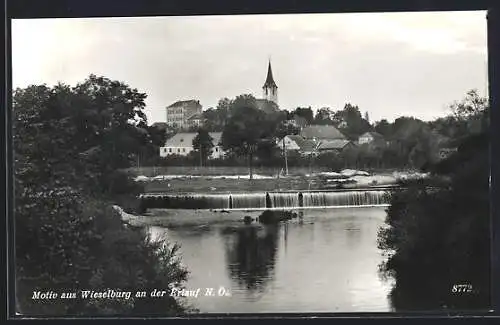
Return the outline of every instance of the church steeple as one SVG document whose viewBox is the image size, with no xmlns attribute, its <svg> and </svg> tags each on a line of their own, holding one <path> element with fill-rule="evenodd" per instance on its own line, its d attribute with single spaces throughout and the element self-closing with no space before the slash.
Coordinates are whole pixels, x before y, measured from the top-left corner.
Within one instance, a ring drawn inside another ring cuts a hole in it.
<svg viewBox="0 0 500 325">
<path fill-rule="evenodd" d="M 267 75 L 265 82 L 262 88 L 263 88 L 263 98 L 278 104 L 277 99 L 277 90 L 278 88 L 275 82 L 273 77 L 271 63 L 270 59 L 269 59 Z"/>
</svg>

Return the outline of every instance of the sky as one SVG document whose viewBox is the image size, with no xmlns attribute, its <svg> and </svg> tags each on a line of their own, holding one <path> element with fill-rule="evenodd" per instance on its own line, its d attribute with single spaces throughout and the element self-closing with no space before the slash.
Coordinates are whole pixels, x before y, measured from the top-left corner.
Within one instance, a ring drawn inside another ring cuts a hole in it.
<svg viewBox="0 0 500 325">
<path fill-rule="evenodd" d="M 487 94 L 487 68 L 486 11 L 466 12 L 362 13 L 163 17 L 25 19 L 12 21 L 12 80 L 14 88 L 37 84 L 55 85 L 59 82 L 75 85 L 93 74 L 124 82 L 148 95 L 146 113 L 149 124 L 166 120 L 165 107 L 179 100 L 197 99 L 207 109 L 215 106 L 221 98 L 250 93 L 261 99 L 269 58 L 278 88 L 279 108 L 290 110 L 300 107 L 342 109 L 346 102 L 357 105 L 363 114 L 367 111 L 371 121 L 386 119 L 391 120 L 404 115 L 429 120 L 448 114 L 451 103 L 464 97 L 468 90 L 477 89 L 482 96 Z"/>
</svg>

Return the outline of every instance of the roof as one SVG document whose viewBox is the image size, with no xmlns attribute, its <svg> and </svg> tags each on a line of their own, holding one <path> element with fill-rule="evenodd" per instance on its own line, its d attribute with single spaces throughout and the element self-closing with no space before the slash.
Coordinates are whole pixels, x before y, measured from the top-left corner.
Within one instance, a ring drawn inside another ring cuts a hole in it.
<svg viewBox="0 0 500 325">
<path fill-rule="evenodd" d="M 175 107 L 185 105 L 200 105 L 200 102 L 197 100 L 193 100 L 195 99 L 191 100 L 177 101 L 167 107 Z"/>
<path fill-rule="evenodd" d="M 272 70 L 271 66 L 271 62 L 269 60 L 267 76 L 265 82 L 263 86 L 263 88 L 269 87 L 274 88 L 278 88 L 273 78 Z"/>
<path fill-rule="evenodd" d="M 347 140 L 342 140 L 339 139 L 335 140 L 326 140 L 321 142 L 318 148 L 318 150 L 340 149 L 342 149 L 351 141 Z"/>
<path fill-rule="evenodd" d="M 193 139 L 196 137 L 197 133 L 195 132 L 183 132 L 175 134 L 172 138 L 167 139 L 165 146 L 166 147 L 191 147 L 192 145 Z M 214 145 L 216 145 L 220 142 L 222 134 L 222 132 L 209 132 L 209 135 L 212 137 L 213 141 L 212 141 Z"/>
<path fill-rule="evenodd" d="M 371 136 L 376 139 L 382 139 L 384 138 L 381 134 L 377 132 L 369 131 L 370 132 L 366 132 L 359 137 Z"/>
<path fill-rule="evenodd" d="M 302 131 L 300 135 L 307 139 L 311 139 L 315 138 L 320 139 L 331 139 L 329 140 L 338 139 L 344 139 L 346 138 L 338 129 L 333 126 L 329 125 L 312 125 L 305 127 Z"/>
<path fill-rule="evenodd" d="M 307 152 L 311 152 L 315 150 L 317 146 L 317 143 L 311 140 L 304 139 L 302 136 L 298 135 L 288 135 L 287 137 L 296 143 L 299 147 L 301 151 Z"/>
</svg>

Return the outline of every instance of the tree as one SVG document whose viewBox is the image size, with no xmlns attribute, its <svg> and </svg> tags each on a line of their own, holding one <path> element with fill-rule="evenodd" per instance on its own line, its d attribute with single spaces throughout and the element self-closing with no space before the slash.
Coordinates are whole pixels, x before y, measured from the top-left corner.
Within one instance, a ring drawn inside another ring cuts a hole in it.
<svg viewBox="0 0 500 325">
<path fill-rule="evenodd" d="M 41 302 L 31 299 L 34 291 L 50 289 L 56 291 L 101 290 L 106 287 L 136 290 L 141 287 L 167 288 L 170 283 L 181 286 L 186 279 L 187 272 L 176 259 L 177 248 L 165 242 L 151 243 L 145 233 L 125 226 L 120 215 L 110 205 L 134 202 L 135 195 L 143 189 L 117 168 L 130 167 L 131 155 L 137 148 L 126 148 L 127 145 L 141 145 L 148 139 L 143 111 L 145 95 L 123 83 L 92 75 L 74 88 L 61 84 L 51 88 L 45 85 L 16 89 L 13 95 L 13 124 L 16 242 L 16 309 L 23 314 L 47 314 L 54 315 L 166 313 L 176 315 L 185 311 L 182 302 L 174 298 L 99 302 L 89 299 L 60 299 Z"/>
<path fill-rule="evenodd" d="M 489 136 L 487 127 L 479 133 L 470 132 L 460 139 L 457 152 L 447 158 L 436 163 L 428 164 L 429 178 L 424 180 L 402 182 L 403 187 L 390 194 L 390 205 L 387 211 L 386 227 L 379 232 L 379 247 L 390 254 L 382 269 L 386 273 L 392 274 L 397 282 L 391 293 L 391 299 L 396 310 L 423 309 L 429 310 L 440 308 L 453 309 L 490 308 L 490 198 L 489 177 L 490 173 Z M 474 294 L 463 296 L 454 294 L 453 285 L 465 280 L 475 288 Z M 477 112 L 488 110 L 484 107 Z"/>
<path fill-rule="evenodd" d="M 375 123 L 374 127 L 375 131 L 383 136 L 387 139 L 390 139 L 392 136 L 392 125 L 385 119 L 383 119 Z"/>
<path fill-rule="evenodd" d="M 487 99 L 483 97 L 479 96 L 477 89 L 473 89 L 468 91 L 464 99 L 459 102 L 453 103 L 450 108 L 453 115 L 457 120 L 464 120 L 472 118 L 482 113 L 486 109 L 487 105 Z"/>
<path fill-rule="evenodd" d="M 361 113 L 358 107 L 347 103 L 341 111 L 337 111 L 333 116 L 332 120 L 334 125 L 340 129 L 350 140 L 355 140 L 361 135 L 366 132 L 371 130 L 371 126 L 368 121 L 362 118 Z"/>
<path fill-rule="evenodd" d="M 203 128 L 200 128 L 196 136 L 193 140 L 192 144 L 197 156 L 200 157 L 200 165 L 206 165 L 208 157 L 212 154 L 212 150 L 214 146 L 213 142 L 213 138 L 212 138 L 207 130 Z"/>
<path fill-rule="evenodd" d="M 253 178 L 252 165 L 253 156 L 257 150 L 260 143 L 271 135 L 273 130 L 268 127 L 270 125 L 266 117 L 266 113 L 256 108 L 255 102 L 255 98 L 249 95 L 245 95 L 236 97 L 230 109 L 231 115 L 223 131 L 221 140 L 223 149 L 228 151 L 237 156 L 243 156 L 248 159 L 249 173 L 251 179 Z"/>
<path fill-rule="evenodd" d="M 291 113 L 295 116 L 301 117 L 305 119 L 307 125 L 310 124 L 312 124 L 314 120 L 314 114 L 311 108 L 312 107 L 304 108 L 298 107 Z"/>
<path fill-rule="evenodd" d="M 331 118 L 333 115 L 333 113 L 331 109 L 327 107 L 323 107 L 318 110 L 314 118 L 314 123 L 318 125 L 333 125 L 333 122 Z"/>
</svg>

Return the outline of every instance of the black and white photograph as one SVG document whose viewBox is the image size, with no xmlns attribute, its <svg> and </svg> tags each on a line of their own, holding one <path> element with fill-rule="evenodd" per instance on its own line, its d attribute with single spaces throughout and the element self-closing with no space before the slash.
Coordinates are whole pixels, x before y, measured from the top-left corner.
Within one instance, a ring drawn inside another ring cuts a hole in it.
<svg viewBox="0 0 500 325">
<path fill-rule="evenodd" d="M 170 317 L 218 314 L 230 315 L 382 313 L 476 311 L 490 311 L 490 158 L 487 23 L 487 11 L 339 13 L 13 19 L 11 24 L 12 60 L 12 115 L 15 242 L 15 310 L 20 316 L 151 316 Z"/>
</svg>

